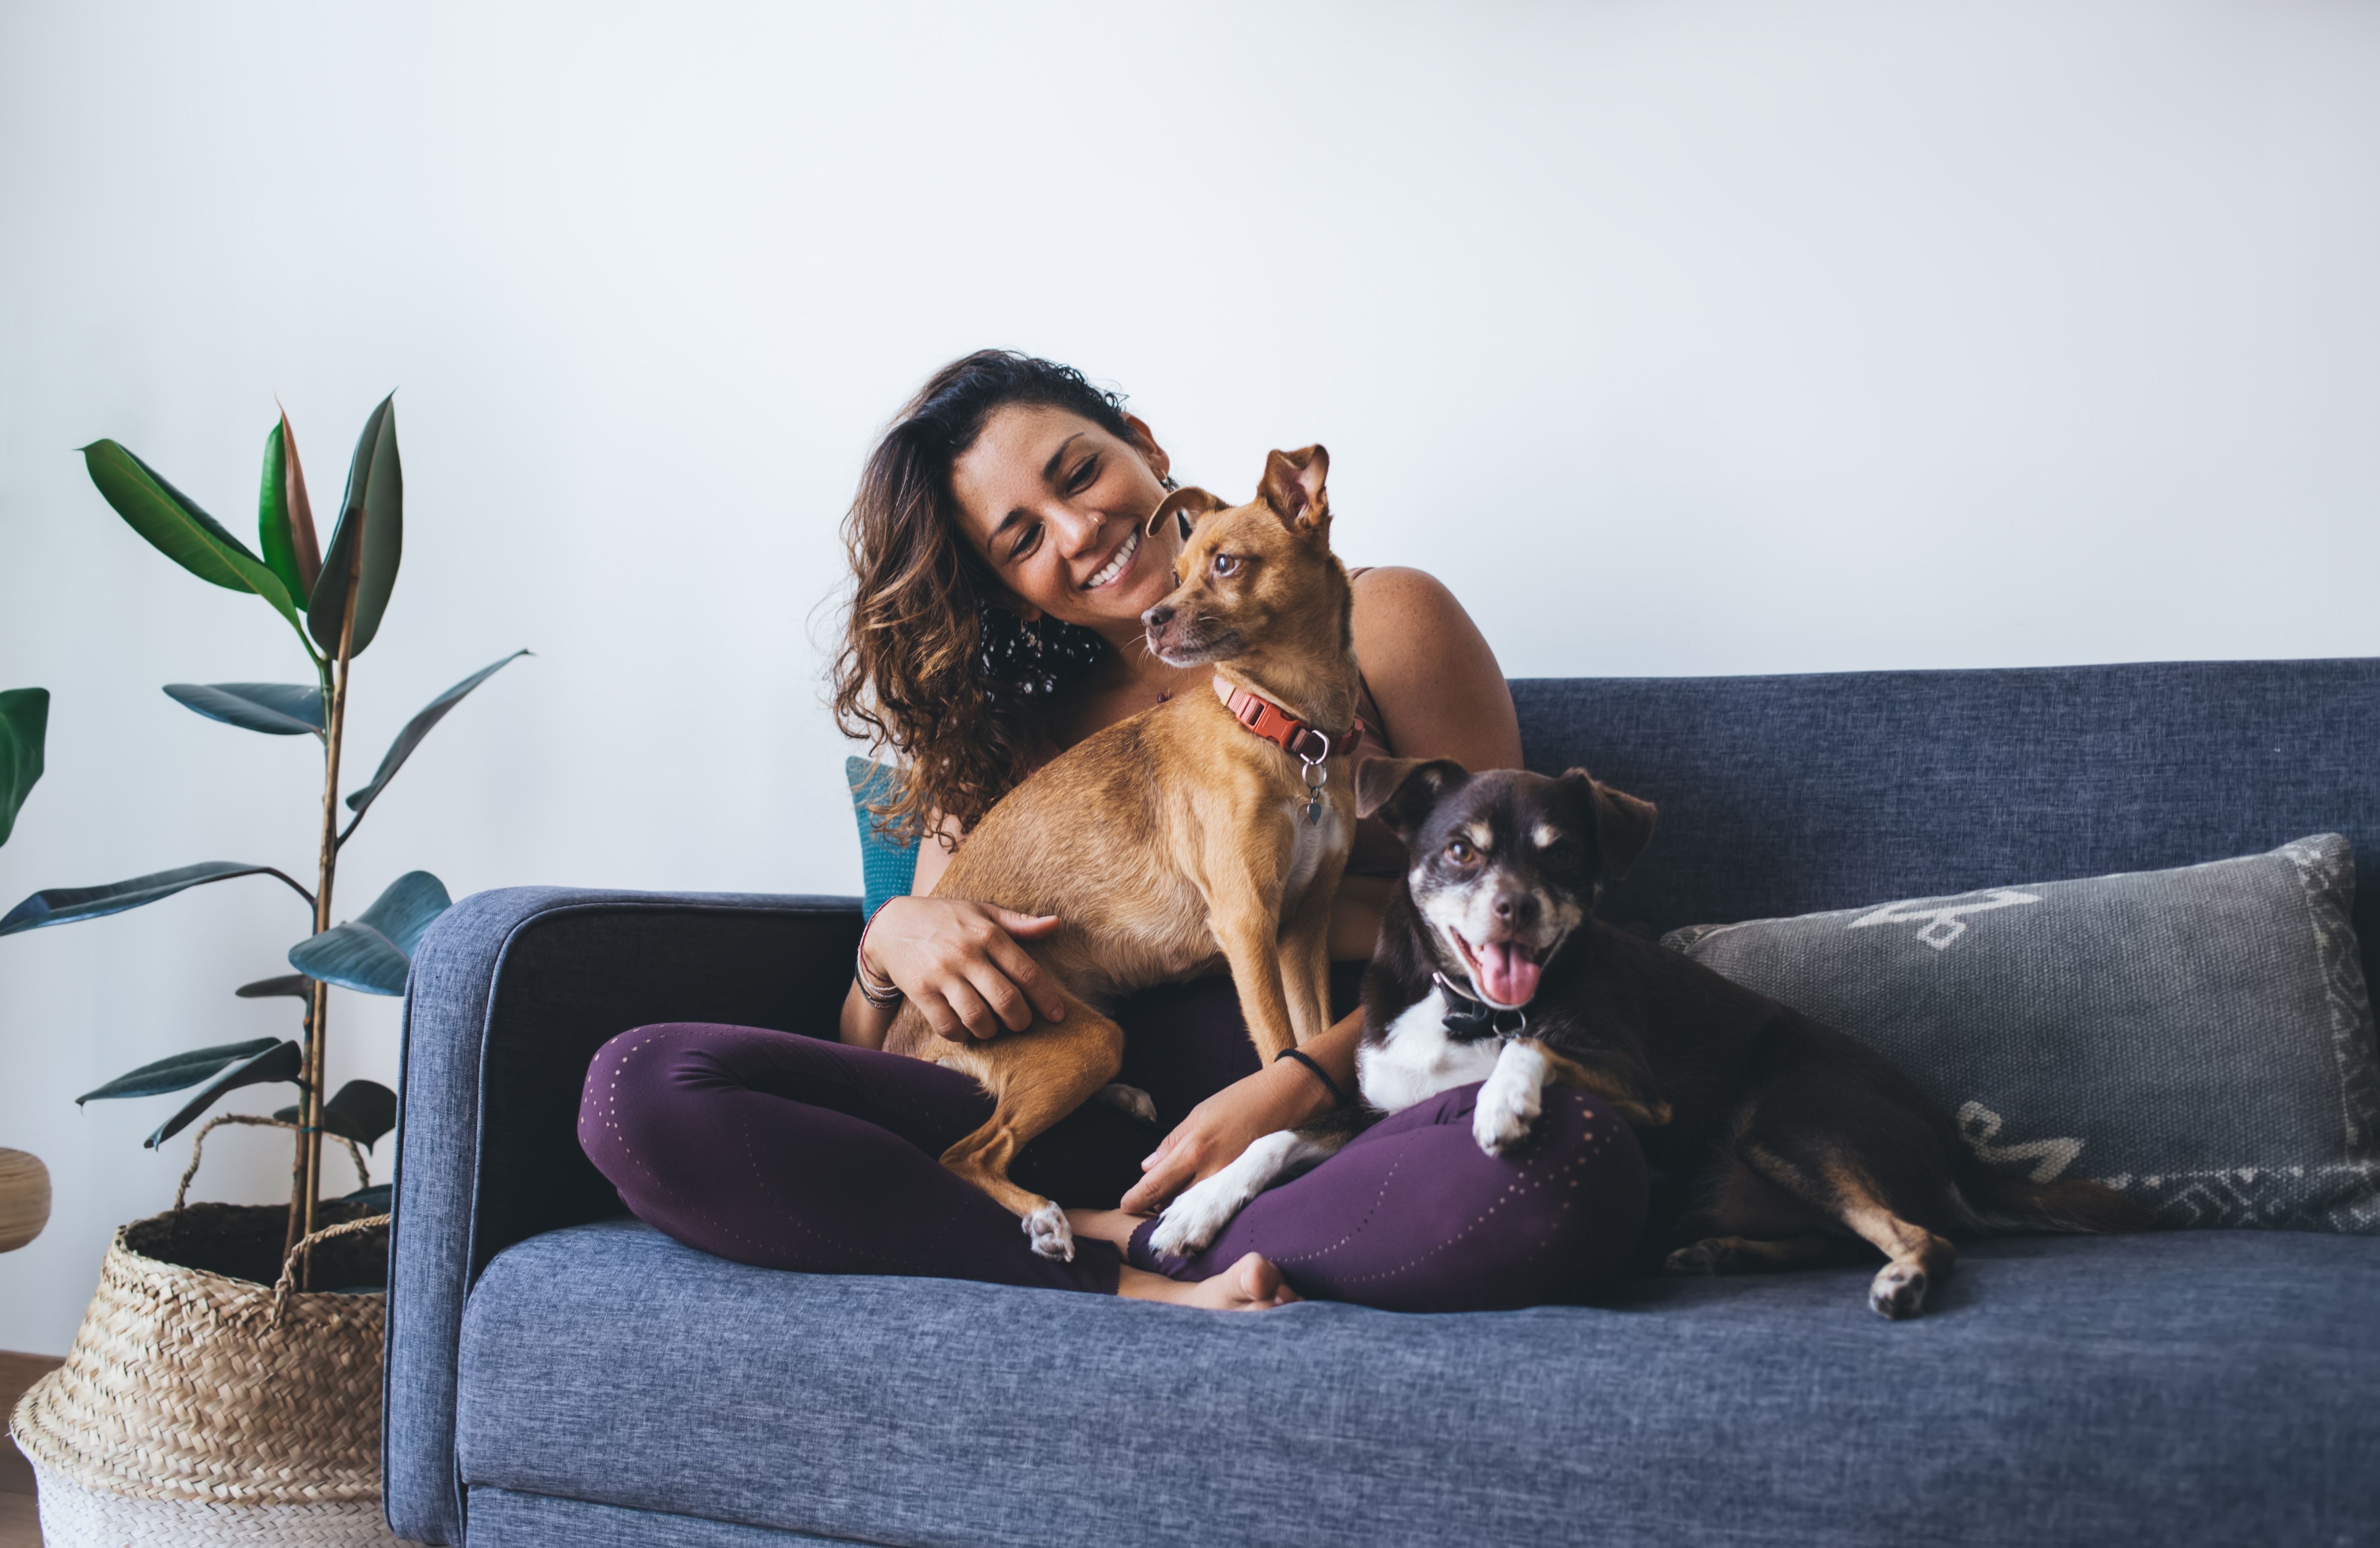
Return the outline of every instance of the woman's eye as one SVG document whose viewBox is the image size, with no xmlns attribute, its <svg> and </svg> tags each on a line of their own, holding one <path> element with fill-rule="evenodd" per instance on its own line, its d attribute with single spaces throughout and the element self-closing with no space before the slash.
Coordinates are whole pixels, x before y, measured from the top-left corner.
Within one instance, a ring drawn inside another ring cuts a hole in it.
<svg viewBox="0 0 2380 1548">
<path fill-rule="evenodd" d="M 1020 560 L 1037 545 L 1039 530 L 1037 526 L 1017 540 L 1008 556 L 1008 562 L 1014 563 Z"/>
<path fill-rule="evenodd" d="M 1475 853 L 1473 846 L 1466 839 L 1455 838 L 1449 842 L 1444 852 L 1448 859 L 1458 865 L 1467 865 L 1475 858 Z"/>
<path fill-rule="evenodd" d="M 1099 460 L 1094 457 L 1087 460 L 1078 466 L 1068 482 L 1067 488 L 1068 493 L 1077 493 L 1086 489 L 1095 480 Z"/>
<path fill-rule="evenodd" d="M 1219 553 L 1212 558 L 1211 565 L 1212 573 L 1219 576 L 1227 576 L 1234 573 L 1239 568 L 1239 560 L 1233 555 Z"/>
</svg>

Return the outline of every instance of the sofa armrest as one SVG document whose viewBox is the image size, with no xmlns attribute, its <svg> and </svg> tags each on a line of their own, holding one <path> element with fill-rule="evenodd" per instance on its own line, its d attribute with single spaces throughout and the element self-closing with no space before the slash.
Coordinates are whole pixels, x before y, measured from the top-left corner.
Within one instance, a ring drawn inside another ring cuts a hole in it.
<svg viewBox="0 0 2380 1548">
<path fill-rule="evenodd" d="M 463 1542 L 463 1506 L 454 1452 L 458 1340 L 464 1300 L 480 1271 L 502 1250 L 538 1233 L 622 1213 L 616 1193 L 579 1150 L 575 1129 L 581 1084 L 593 1053 L 618 1032 L 662 1021 L 703 1021 L 833 1034 L 862 922 L 857 899 L 619 892 L 540 888 L 488 891 L 464 899 L 435 924 L 416 952 L 406 1006 L 401 1119 L 395 1165 L 383 1430 L 383 1481 L 387 1517 L 400 1536 L 437 1544 Z"/>
</svg>

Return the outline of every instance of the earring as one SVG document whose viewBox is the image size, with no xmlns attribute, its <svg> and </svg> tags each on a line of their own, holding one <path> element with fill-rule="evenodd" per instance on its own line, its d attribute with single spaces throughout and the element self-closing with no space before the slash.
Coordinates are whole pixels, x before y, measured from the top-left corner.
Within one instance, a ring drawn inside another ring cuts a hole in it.
<svg viewBox="0 0 2380 1548">
<path fill-rule="evenodd" d="M 1160 475 L 1159 481 L 1161 489 L 1170 493 L 1175 491 L 1179 489 L 1179 484 L 1169 475 Z"/>
</svg>

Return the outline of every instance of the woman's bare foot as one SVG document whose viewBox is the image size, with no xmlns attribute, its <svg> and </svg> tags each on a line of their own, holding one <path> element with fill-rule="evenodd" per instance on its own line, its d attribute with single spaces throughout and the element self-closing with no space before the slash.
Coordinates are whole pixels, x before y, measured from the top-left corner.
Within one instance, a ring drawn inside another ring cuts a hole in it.
<svg viewBox="0 0 2380 1548">
<path fill-rule="evenodd" d="M 1118 1291 L 1119 1296 L 1227 1311 L 1259 1311 L 1281 1306 L 1301 1300 L 1285 1283 L 1278 1268 L 1258 1253 L 1246 1253 L 1229 1269 L 1202 1281 L 1183 1282 L 1125 1265 L 1121 1271 Z"/>
</svg>

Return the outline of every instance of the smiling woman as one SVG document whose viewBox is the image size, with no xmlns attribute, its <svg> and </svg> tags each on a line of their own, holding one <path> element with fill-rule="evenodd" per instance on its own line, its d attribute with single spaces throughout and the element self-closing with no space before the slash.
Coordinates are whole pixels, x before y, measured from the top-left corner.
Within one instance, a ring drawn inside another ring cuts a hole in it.
<svg viewBox="0 0 2380 1548">
<path fill-rule="evenodd" d="M 608 1044 L 588 1075 L 581 1143 L 637 1214 L 689 1244 L 747 1262 L 813 1271 L 956 1276 L 1245 1310 L 1312 1294 L 1414 1311 L 1519 1305 L 1572 1297 L 1613 1271 L 1633 1246 L 1645 1206 L 1642 1161 L 1626 1126 L 1575 1092 L 1552 1102 L 1525 1156 L 1487 1155 L 1470 1137 L 1471 1086 L 1407 1109 L 1299 1180 L 1265 1195 L 1196 1260 L 1167 1259 L 1150 1245 L 1154 1210 L 1267 1135 L 1315 1117 L 1354 1088 L 1354 974 L 1334 974 L 1334 1024 L 1269 1067 L 1258 1068 L 1229 980 L 1209 979 L 1140 994 L 1115 1013 L 1126 1034 L 1123 1078 L 1172 1131 L 1142 1159 L 1154 1133 L 1093 1102 L 1022 1150 L 1010 1174 L 1066 1203 L 1078 1251 L 1065 1262 L 1035 1254 L 1014 1218 L 938 1159 L 986 1119 L 991 1099 L 951 1067 L 880 1052 L 897 1004 L 905 999 L 944 1039 L 995 1038 L 1064 1017 L 1057 987 L 1026 948 L 1061 923 L 933 892 L 953 853 L 994 804 L 1057 754 L 1180 693 L 1210 691 L 1211 666 L 1173 666 L 1147 647 L 1144 616 L 1176 591 L 1184 531 L 1152 518 L 1173 486 L 1171 459 L 1150 427 L 1069 367 L 989 350 L 946 366 L 902 411 L 871 455 L 844 530 L 855 574 L 847 631 L 834 667 L 834 706 L 844 730 L 902 760 L 878 818 L 900 840 L 920 845 L 913 893 L 885 901 L 867 928 L 836 1042 L 757 1029 L 689 1025 L 640 1028 Z M 1472 769 L 1518 766 L 1518 726 L 1500 668 L 1473 623 L 1444 587 L 1417 571 L 1375 568 L 1350 576 L 1364 755 L 1451 756 Z M 1330 919 L 1331 960 L 1367 961 L 1402 850 L 1384 826 L 1364 822 Z"/>
</svg>

